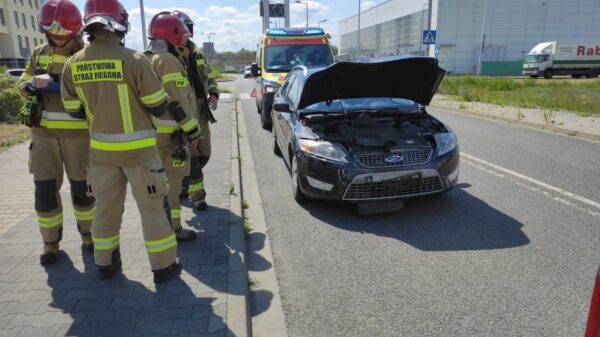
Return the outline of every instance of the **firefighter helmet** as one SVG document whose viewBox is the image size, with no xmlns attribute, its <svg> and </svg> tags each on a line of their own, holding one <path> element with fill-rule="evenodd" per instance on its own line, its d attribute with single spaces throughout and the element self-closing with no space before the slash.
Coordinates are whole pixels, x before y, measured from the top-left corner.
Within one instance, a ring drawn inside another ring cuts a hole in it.
<svg viewBox="0 0 600 337">
<path fill-rule="evenodd" d="M 174 14 L 170 12 L 160 12 L 152 18 L 149 27 L 149 39 L 162 39 L 176 46 L 180 46 L 184 44 L 187 38 L 190 34 L 182 21 Z"/>
<path fill-rule="evenodd" d="M 83 28 L 84 31 L 96 24 L 103 26 L 103 29 L 113 32 L 117 31 L 120 32 L 125 32 L 129 29 L 128 14 L 123 5 L 118 0 L 87 0 L 84 9 L 84 17 L 85 25 Z"/>
<path fill-rule="evenodd" d="M 177 10 L 171 12 L 178 17 L 181 20 L 188 30 L 191 36 L 193 36 L 193 31 L 194 23 L 189 16 L 185 13 L 181 11 Z"/>
<path fill-rule="evenodd" d="M 82 17 L 78 8 L 70 0 L 48 0 L 41 6 L 38 23 L 40 32 L 46 34 L 49 38 L 63 40 L 70 40 L 78 34 L 82 26 Z"/>
</svg>

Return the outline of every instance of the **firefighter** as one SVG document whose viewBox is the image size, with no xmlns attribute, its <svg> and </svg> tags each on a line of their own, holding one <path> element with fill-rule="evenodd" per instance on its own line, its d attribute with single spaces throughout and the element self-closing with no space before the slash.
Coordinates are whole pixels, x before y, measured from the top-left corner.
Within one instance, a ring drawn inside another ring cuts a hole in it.
<svg viewBox="0 0 600 337">
<path fill-rule="evenodd" d="M 217 122 L 212 113 L 217 108 L 219 96 L 216 80 L 210 77 L 210 68 L 201 52 L 200 52 L 191 39 L 190 38 L 185 46 L 189 51 L 190 55 L 187 61 L 188 65 L 188 76 L 191 84 L 196 94 L 198 102 L 198 113 L 200 125 L 204 135 L 200 140 L 197 147 L 192 149 L 191 168 L 190 172 L 189 185 L 187 191 L 182 191 L 182 197 L 189 193 L 189 197 L 196 209 L 202 211 L 207 209 L 206 196 L 203 169 L 209 161 L 211 154 L 211 134 L 209 124 Z M 173 12 L 186 26 L 192 37 L 194 30 L 194 23 L 187 14 L 177 10 Z"/>
<path fill-rule="evenodd" d="M 90 128 L 90 149 L 89 190 L 96 198 L 96 212 L 92 225 L 92 237 L 95 249 L 94 256 L 100 278 L 105 279 L 113 277 L 121 268 L 119 235 L 122 219 L 122 206 L 125 200 L 128 181 L 140 212 L 145 244 L 156 283 L 162 283 L 180 274 L 181 267 L 176 258 L 177 241 L 163 208 L 163 201 L 167 194 L 168 180 L 156 144 L 156 135 L 151 116 L 160 118 L 167 110 L 169 99 L 152 67 L 143 55 L 124 47 L 122 42 L 128 29 L 128 14 L 122 4 L 116 0 L 87 0 L 84 9 L 85 24 L 81 31 L 89 35 L 90 44 L 68 60 L 63 71 L 61 92 L 64 105 L 67 111 L 78 111 L 83 106 Z"/>
<path fill-rule="evenodd" d="M 63 210 L 60 192 L 65 170 L 70 183 L 71 197 L 77 226 L 83 242 L 83 248 L 89 252 L 94 252 L 90 231 L 95 209 L 94 199 L 86 194 L 87 185 L 86 178 L 89 159 L 89 136 L 85 116 L 78 110 L 66 113 L 60 98 L 60 79 L 63 66 L 68 58 L 83 47 L 82 40 L 77 36 L 82 24 L 81 14 L 76 6 L 68 0 L 49 0 L 42 5 L 39 16 L 39 28 L 49 41 L 35 48 L 17 85 L 26 101 L 19 115 L 21 122 L 31 127 L 31 136 L 29 170 L 34 177 L 35 191 L 35 208 L 44 245 L 40 260 L 41 265 L 45 266 L 56 262 L 59 256 L 59 246 L 63 232 Z"/>
<path fill-rule="evenodd" d="M 171 99 L 170 108 L 167 114 L 154 121 L 158 135 L 157 139 L 159 150 L 170 184 L 167 201 L 169 206 L 171 224 L 175 232 L 178 241 L 190 241 L 196 239 L 196 232 L 181 227 L 181 207 L 179 195 L 181 190 L 184 177 L 189 174 L 189 149 L 197 147 L 201 132 L 195 114 L 197 110 L 195 95 L 187 77 L 187 72 L 182 62 L 178 59 L 179 55 L 177 48 L 185 44 L 189 36 L 187 29 L 178 17 L 169 12 L 162 12 L 154 16 L 149 25 L 149 37 L 151 41 L 145 53 L 153 68 L 160 79 L 167 93 Z"/>
</svg>

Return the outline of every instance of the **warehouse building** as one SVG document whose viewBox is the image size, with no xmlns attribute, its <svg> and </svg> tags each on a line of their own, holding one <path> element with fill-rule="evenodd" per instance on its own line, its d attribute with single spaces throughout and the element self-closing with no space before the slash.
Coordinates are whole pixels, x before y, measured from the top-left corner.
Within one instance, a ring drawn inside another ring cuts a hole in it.
<svg viewBox="0 0 600 337">
<path fill-rule="evenodd" d="M 600 0 L 389 0 L 361 13 L 338 22 L 338 30 L 340 37 L 340 52 L 352 55 L 428 55 L 438 57 L 443 68 L 453 73 L 462 74 L 477 73 L 480 59 L 482 64 L 481 73 L 487 75 L 520 75 L 523 60 L 528 52 L 538 43 L 545 41 L 595 42 L 600 40 Z M 428 48 L 422 44 L 423 32 L 429 25 L 429 13 L 431 13 L 431 28 L 437 32 L 436 44 Z M 360 19 L 360 34 L 358 31 Z"/>
<path fill-rule="evenodd" d="M 38 31 L 38 16 L 41 4 L 41 0 L 0 0 L 0 64 L 11 67 L 23 67 L 29 55 L 35 46 L 45 43 L 45 36 Z"/>
</svg>

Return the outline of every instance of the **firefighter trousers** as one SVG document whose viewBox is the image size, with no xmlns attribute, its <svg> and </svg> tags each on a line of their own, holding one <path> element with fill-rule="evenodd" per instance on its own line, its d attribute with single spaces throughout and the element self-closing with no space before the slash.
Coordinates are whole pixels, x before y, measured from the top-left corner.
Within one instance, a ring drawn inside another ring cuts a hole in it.
<svg viewBox="0 0 600 337">
<path fill-rule="evenodd" d="M 95 210 L 94 198 L 87 195 L 87 184 L 86 179 L 89 162 L 89 138 L 85 137 L 81 138 L 57 137 L 42 129 L 32 132 L 29 157 L 29 172 L 34 175 L 35 193 L 35 208 L 37 213 L 40 231 L 45 244 L 54 244 L 60 242 L 62 238 L 63 224 L 63 210 L 60 192 L 65 171 L 70 182 L 71 192 L 71 197 L 78 229 L 81 234 L 89 234 Z"/>
<path fill-rule="evenodd" d="M 209 123 L 207 118 L 201 118 L 199 122 L 203 133 L 203 138 L 201 138 L 196 149 L 192 149 L 191 154 L 191 163 L 189 185 L 188 189 L 189 199 L 193 202 L 205 201 L 206 195 L 204 184 L 204 178 L 203 169 L 209 161 L 211 154 L 211 133 Z"/>
<path fill-rule="evenodd" d="M 91 165 L 89 172 L 90 189 L 96 198 L 96 213 L 92 225 L 92 238 L 95 249 L 94 256 L 96 265 L 101 267 L 110 265 L 112 261 L 112 252 L 119 248 L 119 234 L 122 221 L 123 206 L 126 198 L 127 183 L 129 183 L 141 217 L 144 239 L 151 267 L 153 271 L 168 267 L 175 262 L 177 243 L 175 235 L 168 221 L 163 205 L 168 189 L 168 181 L 166 177 L 164 167 L 158 155 L 142 166 L 128 168 Z"/>
<path fill-rule="evenodd" d="M 182 228 L 181 221 L 181 205 L 179 195 L 181 190 L 184 177 L 189 174 L 190 167 L 189 154 L 187 160 L 181 160 L 174 158 L 173 154 L 175 153 L 174 145 L 159 147 L 159 151 L 169 183 L 169 187 L 167 201 L 169 208 L 170 219 L 173 230 L 177 231 Z"/>
</svg>

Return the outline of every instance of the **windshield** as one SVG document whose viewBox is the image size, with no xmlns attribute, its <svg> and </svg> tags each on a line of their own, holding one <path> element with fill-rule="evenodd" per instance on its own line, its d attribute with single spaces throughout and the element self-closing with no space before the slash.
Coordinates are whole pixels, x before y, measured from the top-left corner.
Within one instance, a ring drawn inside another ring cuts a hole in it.
<svg viewBox="0 0 600 337">
<path fill-rule="evenodd" d="M 344 107 L 346 111 L 369 110 L 378 110 L 380 109 L 385 110 L 394 109 L 410 111 L 414 111 L 418 108 L 415 102 L 411 100 L 399 98 L 355 98 L 351 99 L 336 100 L 329 102 L 322 102 L 311 105 L 303 109 L 303 113 L 320 112 L 342 112 Z"/>
<path fill-rule="evenodd" d="M 267 72 L 289 72 L 294 66 L 303 65 L 307 67 L 326 66 L 332 64 L 333 62 L 332 54 L 328 45 L 273 45 L 265 48 L 264 64 Z"/>
<path fill-rule="evenodd" d="M 245 66 L 244 70 L 245 68 L 245 71 L 250 71 L 251 70 L 251 66 Z"/>
<path fill-rule="evenodd" d="M 541 55 L 527 55 L 526 60 L 527 63 L 539 63 Z"/>
</svg>

